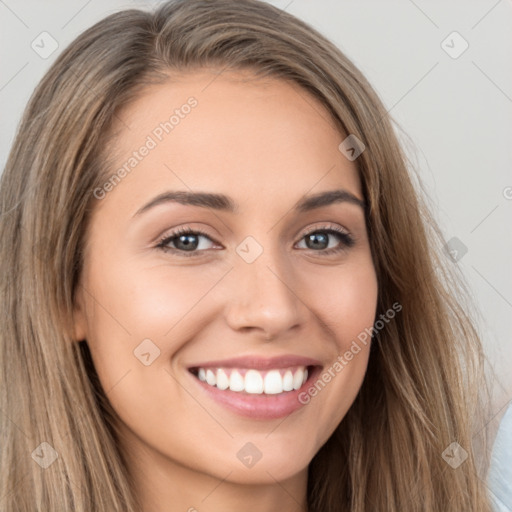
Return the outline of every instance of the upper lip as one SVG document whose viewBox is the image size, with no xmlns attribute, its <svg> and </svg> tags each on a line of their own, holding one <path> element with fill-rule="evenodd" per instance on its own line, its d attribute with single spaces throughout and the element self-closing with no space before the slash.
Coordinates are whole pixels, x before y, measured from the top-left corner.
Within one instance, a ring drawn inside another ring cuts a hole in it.
<svg viewBox="0 0 512 512">
<path fill-rule="evenodd" d="M 188 367 L 189 369 L 196 368 L 248 368 L 261 370 L 278 369 L 296 366 L 321 366 L 320 361 L 312 358 L 305 357 L 289 354 L 291 355 L 285 355 L 273 357 L 250 356 L 245 356 L 227 359 L 198 363 Z"/>
</svg>

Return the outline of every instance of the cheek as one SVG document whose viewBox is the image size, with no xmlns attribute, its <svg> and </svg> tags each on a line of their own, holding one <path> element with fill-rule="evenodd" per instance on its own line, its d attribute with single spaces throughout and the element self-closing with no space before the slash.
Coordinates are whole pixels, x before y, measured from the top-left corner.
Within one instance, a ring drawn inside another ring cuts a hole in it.
<svg viewBox="0 0 512 512">
<path fill-rule="evenodd" d="M 127 265 L 111 267 L 108 272 L 102 272 L 101 268 L 91 279 L 91 289 L 96 290 L 92 306 L 95 312 L 94 321 L 90 326 L 100 337 L 105 338 L 104 333 L 115 334 L 115 338 L 127 348 L 132 347 L 132 351 L 145 338 L 151 338 L 162 351 L 168 351 L 169 340 L 177 337 L 173 333 L 182 328 L 183 321 L 208 293 L 219 279 L 219 275 L 200 271 L 193 267 L 185 268 L 167 268 L 160 266 L 145 268 Z"/>
<path fill-rule="evenodd" d="M 367 367 L 371 342 L 371 330 L 374 324 L 377 304 L 378 288 L 377 279 L 373 265 L 369 258 L 362 258 L 354 263 L 345 267 L 333 268 L 332 272 L 318 271 L 308 277 L 308 283 L 315 282 L 315 287 L 309 286 L 310 290 L 308 306 L 325 327 L 333 341 L 331 362 L 327 365 L 300 397 L 301 402 L 311 409 L 310 417 L 315 419 L 316 423 L 312 430 L 316 433 L 318 445 L 325 442 L 342 420 L 355 399 L 363 381 Z"/>
<path fill-rule="evenodd" d="M 174 377 L 172 358 L 188 340 L 200 332 L 200 323 L 194 308 L 218 279 L 205 277 L 199 280 L 193 268 L 168 271 L 162 267 L 142 268 L 106 264 L 102 267 L 91 265 L 88 287 L 94 291 L 94 297 L 89 296 L 88 307 L 88 344 L 101 385 L 114 409 L 124 424 L 144 437 L 149 443 L 162 444 L 163 450 L 185 459 L 187 450 L 179 448 L 186 445 L 175 441 L 186 439 L 190 434 L 190 426 L 183 418 L 188 415 L 196 424 L 201 424 L 204 414 Z"/>
<path fill-rule="evenodd" d="M 308 299 L 307 304 L 327 328 L 334 339 L 340 352 L 344 350 L 357 335 L 373 325 L 376 313 L 378 290 L 377 278 L 373 264 L 369 255 L 365 253 L 358 257 L 354 257 L 345 265 L 340 265 L 339 267 L 319 268 L 302 273 L 306 276 L 301 282 L 302 292 Z"/>
<path fill-rule="evenodd" d="M 128 423 L 137 423 L 137 417 L 160 417 L 162 404 L 174 404 L 166 410 L 171 410 L 184 401 L 183 391 L 170 375 L 174 371 L 173 358 L 188 342 L 200 333 L 203 325 L 211 319 L 204 307 L 208 293 L 219 280 L 225 270 L 201 271 L 196 267 L 172 267 L 161 265 L 147 267 L 130 264 L 130 259 L 112 256 L 109 261 L 92 261 L 88 271 L 86 288 L 91 291 L 87 300 L 88 334 L 87 339 L 96 370 L 103 388 L 117 413 Z"/>
</svg>

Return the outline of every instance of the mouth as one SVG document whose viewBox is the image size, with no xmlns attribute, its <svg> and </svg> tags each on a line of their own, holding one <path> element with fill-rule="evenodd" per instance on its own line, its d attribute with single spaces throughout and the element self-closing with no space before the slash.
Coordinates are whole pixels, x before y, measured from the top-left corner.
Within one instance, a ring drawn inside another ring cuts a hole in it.
<svg viewBox="0 0 512 512">
<path fill-rule="evenodd" d="M 293 366 L 286 368 L 273 369 L 261 371 L 253 368 L 212 368 L 196 367 L 189 370 L 196 378 L 210 386 L 223 391 L 228 389 L 233 392 L 257 395 L 274 395 L 288 392 L 300 389 L 306 382 L 309 376 L 314 370 L 314 366 L 302 366 Z"/>
<path fill-rule="evenodd" d="M 300 394 L 321 371 L 322 365 L 317 361 L 304 358 L 289 357 L 271 359 L 249 358 L 241 358 L 224 361 L 202 363 L 188 368 L 189 373 L 207 396 L 237 414 L 255 419 L 266 419 L 279 418 L 290 414 L 304 405 L 299 399 Z"/>
</svg>

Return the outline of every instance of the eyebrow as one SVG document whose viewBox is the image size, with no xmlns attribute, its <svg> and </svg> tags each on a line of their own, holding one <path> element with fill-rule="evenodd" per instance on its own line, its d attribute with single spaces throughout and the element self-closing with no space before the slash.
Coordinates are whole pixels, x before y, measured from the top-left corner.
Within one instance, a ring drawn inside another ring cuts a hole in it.
<svg viewBox="0 0 512 512">
<path fill-rule="evenodd" d="M 232 199 L 224 194 L 200 192 L 178 191 L 167 191 L 155 197 L 139 209 L 133 216 L 137 216 L 159 205 L 170 202 L 175 202 L 181 204 L 213 209 L 233 213 L 238 213 L 239 209 L 239 205 Z M 360 206 L 364 210 L 366 206 L 365 202 L 346 190 L 341 189 L 334 190 L 323 192 L 301 198 L 293 207 L 294 210 L 301 213 L 333 204 L 346 202 Z"/>
</svg>

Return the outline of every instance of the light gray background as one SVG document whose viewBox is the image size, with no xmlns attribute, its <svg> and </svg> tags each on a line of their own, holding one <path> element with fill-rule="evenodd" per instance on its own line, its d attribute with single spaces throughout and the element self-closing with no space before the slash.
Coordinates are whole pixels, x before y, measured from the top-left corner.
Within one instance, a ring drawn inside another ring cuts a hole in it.
<svg viewBox="0 0 512 512">
<path fill-rule="evenodd" d="M 408 153 L 417 166 L 446 239 L 457 237 L 469 250 L 458 262 L 467 278 L 482 317 L 479 323 L 487 355 L 497 374 L 494 410 L 498 419 L 512 398 L 512 354 L 511 331 L 512 301 L 512 241 L 510 223 L 512 204 L 512 7 L 510 0 L 446 1 L 404 0 L 380 1 L 358 0 L 276 0 L 269 2 L 305 20 L 335 42 L 362 70 L 380 95 L 389 111 L 407 136 L 399 132 Z M 127 7 L 149 7 L 159 3 L 152 1 L 90 0 L 70 1 L 0 0 L 1 62 L 0 91 L 0 164 L 3 169 L 21 113 L 34 87 L 59 53 L 83 30 L 108 14 Z M 58 49 L 47 58 L 42 58 L 30 46 L 44 30 L 58 42 Z M 456 30 L 470 46 L 457 58 L 452 58 L 441 46 L 444 39 L 454 53 L 462 48 L 461 41 L 448 36 Z"/>
</svg>

